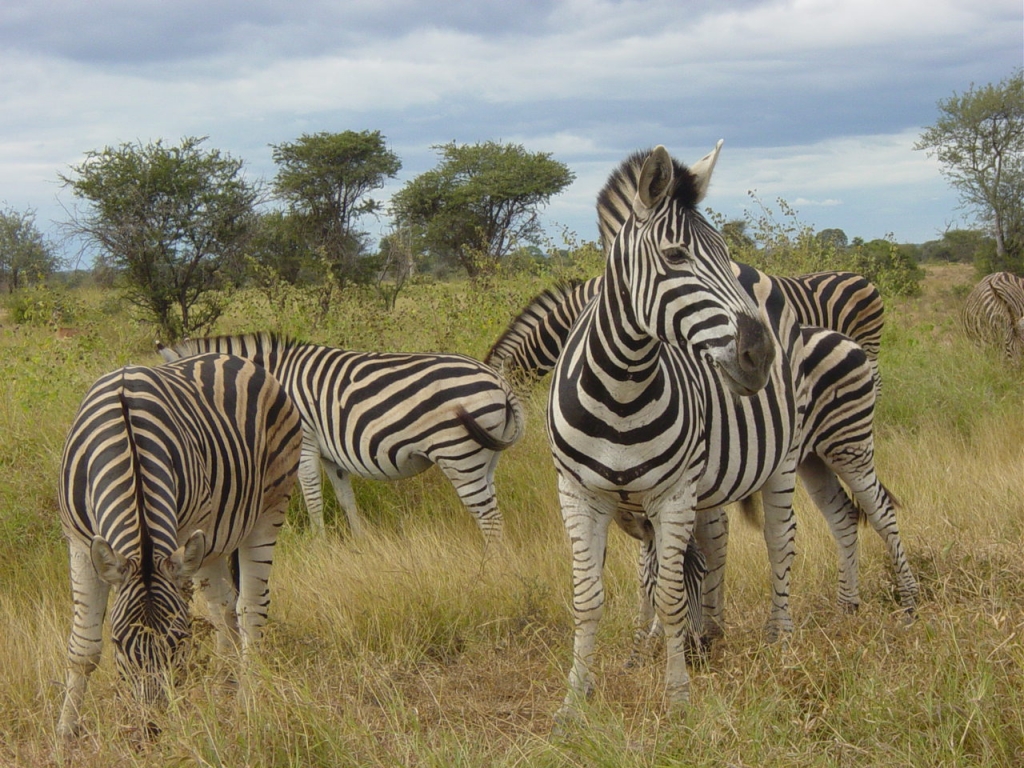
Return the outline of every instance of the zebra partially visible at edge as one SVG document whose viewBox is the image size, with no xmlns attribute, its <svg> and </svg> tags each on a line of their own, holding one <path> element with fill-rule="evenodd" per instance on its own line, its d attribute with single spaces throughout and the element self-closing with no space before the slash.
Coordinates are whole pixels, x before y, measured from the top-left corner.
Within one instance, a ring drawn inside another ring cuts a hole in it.
<svg viewBox="0 0 1024 768">
<path fill-rule="evenodd" d="M 319 532 L 324 531 L 321 465 L 326 472 L 355 537 L 361 536 L 365 529 L 351 485 L 350 475 L 377 480 L 394 480 L 413 476 L 436 464 L 446 476 L 490 544 L 501 540 L 503 527 L 494 487 L 494 476 L 500 452 L 512 446 L 525 432 L 525 417 L 520 402 L 506 381 L 493 369 L 472 358 L 454 354 L 379 353 L 357 352 L 295 341 L 266 333 L 193 339 L 158 349 L 165 360 L 212 350 L 252 359 L 276 377 L 297 405 L 303 421 L 303 446 L 298 477 L 312 525 Z"/>
<path fill-rule="evenodd" d="M 269 577 L 275 542 L 296 479 L 302 430 L 297 410 L 274 378 L 248 360 L 220 355 L 206 355 L 155 368 L 130 366 L 100 377 L 87 393 L 69 430 L 62 457 L 58 494 L 62 527 L 68 543 L 74 611 L 68 646 L 69 670 L 57 733 L 66 739 L 77 734 L 88 678 L 99 663 L 109 588 L 116 590 L 109 624 L 116 664 L 144 704 L 158 703 L 190 628 L 185 586 L 191 577 L 200 585 L 218 630 L 218 648 L 225 653 L 240 643 L 243 652 L 259 638 L 267 614 Z M 228 555 L 238 553 L 238 594 L 228 571 Z"/>
<path fill-rule="evenodd" d="M 1024 362 L 1024 279 L 1008 272 L 1000 272 L 986 275 L 967 296 L 960 315 L 962 326 L 968 337 L 975 342 L 1000 344 L 1008 360 L 1016 364 Z"/>
</svg>

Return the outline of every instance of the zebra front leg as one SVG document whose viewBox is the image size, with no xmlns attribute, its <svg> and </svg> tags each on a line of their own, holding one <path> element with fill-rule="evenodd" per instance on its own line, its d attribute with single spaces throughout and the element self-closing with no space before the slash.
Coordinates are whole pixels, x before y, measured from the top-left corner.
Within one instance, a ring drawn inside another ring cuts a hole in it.
<svg viewBox="0 0 1024 768">
<path fill-rule="evenodd" d="M 230 555 L 219 558 L 204 566 L 197 572 L 193 580 L 199 587 L 207 604 L 211 619 L 217 630 L 217 653 L 223 655 L 236 654 L 240 647 L 240 633 L 237 612 L 238 595 L 233 584 L 229 567 L 229 559 Z"/>
<path fill-rule="evenodd" d="M 770 643 L 774 642 L 784 635 L 793 631 L 793 624 L 789 604 L 790 580 L 791 570 L 795 555 L 796 520 L 793 508 L 793 501 L 795 476 L 793 470 L 778 472 L 763 485 L 761 490 L 764 513 L 764 536 L 767 548 L 771 572 L 772 590 L 772 608 L 765 632 Z"/>
<path fill-rule="evenodd" d="M 823 515 L 835 540 L 837 549 L 839 578 L 838 589 L 838 602 L 841 609 L 849 613 L 857 612 L 860 604 L 859 582 L 858 527 L 860 512 L 854 505 L 839 482 L 837 476 L 818 456 L 810 455 L 801 462 L 798 473 L 807 493 Z"/>
<path fill-rule="evenodd" d="M 366 528 L 365 523 L 359 511 L 351 482 L 351 475 L 342 468 L 326 457 L 322 457 L 321 461 L 333 488 L 339 505 L 344 512 L 347 520 L 352 537 L 355 541 L 364 538 L 366 534 Z"/>
<path fill-rule="evenodd" d="M 593 692 L 594 682 L 591 669 L 598 625 L 603 613 L 605 594 L 603 584 L 603 570 L 611 510 L 599 508 L 593 498 L 584 499 L 573 482 L 559 475 L 558 485 L 563 522 L 570 541 L 572 556 L 574 639 L 573 660 L 568 679 L 568 690 L 562 705 L 555 716 L 556 723 L 578 719 L 580 703 Z"/>
<path fill-rule="evenodd" d="M 322 483 L 319 446 L 315 433 L 303 427 L 302 445 L 298 469 L 298 480 L 312 528 L 316 533 L 321 534 L 325 532 L 323 509 Z"/>
<path fill-rule="evenodd" d="M 666 649 L 665 691 L 668 708 L 673 712 L 681 711 L 689 702 L 689 677 L 686 664 L 687 649 L 691 638 L 690 628 L 694 618 L 689 609 L 686 562 L 695 516 L 695 483 L 684 481 L 679 482 L 685 490 L 666 499 L 655 501 L 647 512 L 653 526 L 658 568 L 657 582 L 654 594 L 655 610 L 664 628 Z"/>
<path fill-rule="evenodd" d="M 88 679 L 99 663 L 102 650 L 102 629 L 106 611 L 109 586 L 99 578 L 92 563 L 89 548 L 76 541 L 69 541 L 70 578 L 73 601 L 73 623 L 68 642 L 68 670 L 66 675 L 65 694 L 57 727 L 58 735 L 65 740 L 80 734 L 80 714 L 86 691 Z"/>
<path fill-rule="evenodd" d="M 729 525 L 728 516 L 724 507 L 697 512 L 694 528 L 695 544 L 703 558 L 706 572 L 703 578 L 702 587 L 699 591 L 703 628 L 699 635 L 703 649 L 707 650 L 715 640 L 724 636 L 724 587 Z"/>
</svg>

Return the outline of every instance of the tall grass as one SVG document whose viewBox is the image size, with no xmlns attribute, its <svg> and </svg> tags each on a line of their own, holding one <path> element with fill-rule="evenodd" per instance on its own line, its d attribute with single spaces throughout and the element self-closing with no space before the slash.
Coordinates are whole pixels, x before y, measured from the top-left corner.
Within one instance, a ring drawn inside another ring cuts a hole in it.
<svg viewBox="0 0 1024 768">
<path fill-rule="evenodd" d="M 84 719 L 88 735 L 66 748 L 55 737 L 71 608 L 64 551 L 55 509 L 55 479 L 64 432 L 85 389 L 98 374 L 127 362 L 156 363 L 149 331 L 87 296 L 82 335 L 58 340 L 49 328 L 3 328 L 0 344 L 0 546 L 0 765 L 443 766 L 881 765 L 886 766 L 1020 765 L 1024 760 L 1024 446 L 1020 440 L 1024 383 L 995 356 L 962 343 L 952 322 L 952 285 L 971 276 L 931 273 L 923 297 L 890 304 L 881 364 L 885 381 L 876 428 L 879 473 L 901 501 L 900 530 L 923 592 L 917 621 L 902 623 L 880 537 L 861 529 L 862 611 L 849 617 L 836 609 L 836 557 L 825 523 L 801 493 L 797 499 L 799 527 L 792 605 L 797 628 L 786 644 L 766 644 L 762 630 L 769 604 L 768 568 L 761 533 L 735 520 L 727 573 L 727 633 L 706 664 L 693 670 L 692 705 L 682 718 L 669 718 L 663 706 L 660 659 L 626 670 L 636 609 L 635 549 L 625 536 L 612 534 L 606 570 L 609 599 L 599 636 L 596 692 L 579 727 L 553 738 L 551 717 L 564 693 L 571 650 L 569 559 L 543 427 L 544 384 L 525 393 L 529 434 L 499 462 L 498 493 L 507 524 L 507 544 L 499 551 L 485 551 L 476 527 L 438 471 L 392 484 L 356 482 L 356 493 L 374 529 L 365 541 L 352 542 L 333 503 L 324 539 L 310 533 L 299 500 L 293 502 L 276 557 L 269 631 L 243 675 L 249 695 L 241 699 L 227 679 L 243 674 L 233 659 L 217 658 L 199 605 L 193 662 L 166 710 L 155 715 L 161 736 L 142 741 L 108 653 L 91 680 Z M 488 316 L 476 301 L 432 299 L 417 307 L 412 290 L 393 316 L 374 319 L 382 348 L 436 349 L 447 333 L 455 350 L 481 355 L 532 286 L 502 285 L 502 305 Z M 360 326 L 344 308 L 318 328 L 304 318 L 282 318 L 276 329 L 340 344 Z M 245 317 L 270 325 L 272 313 L 253 299 L 223 320 L 223 332 L 246 330 Z M 438 306 L 468 307 L 468 329 L 451 330 Z M 356 346 L 371 347 L 375 341 L 366 330 Z"/>
</svg>

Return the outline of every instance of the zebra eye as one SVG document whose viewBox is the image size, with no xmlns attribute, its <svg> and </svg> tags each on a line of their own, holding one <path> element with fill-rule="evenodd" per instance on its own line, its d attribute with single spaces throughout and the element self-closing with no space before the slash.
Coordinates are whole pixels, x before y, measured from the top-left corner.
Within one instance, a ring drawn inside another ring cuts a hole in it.
<svg viewBox="0 0 1024 768">
<path fill-rule="evenodd" d="M 691 255 L 688 249 L 680 246 L 676 246 L 665 250 L 663 254 L 667 262 L 672 265 L 680 265 L 690 260 Z"/>
</svg>

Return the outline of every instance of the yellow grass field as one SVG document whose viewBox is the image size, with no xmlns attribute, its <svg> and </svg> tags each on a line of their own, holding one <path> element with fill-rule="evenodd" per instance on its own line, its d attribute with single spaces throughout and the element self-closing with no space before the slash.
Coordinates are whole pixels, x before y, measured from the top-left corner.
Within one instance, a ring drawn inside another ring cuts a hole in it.
<svg viewBox="0 0 1024 768">
<path fill-rule="evenodd" d="M 552 717 L 564 694 L 571 652 L 569 556 L 543 424 L 546 382 L 525 392 L 529 433 L 498 464 L 498 494 L 506 522 L 506 547 L 489 552 L 447 481 L 435 470 L 392 484 L 356 482 L 356 494 L 374 532 L 354 544 L 331 502 L 327 537 L 310 532 L 297 493 L 276 554 L 269 631 L 246 673 L 250 695 L 242 701 L 227 682 L 235 660 L 215 658 L 206 623 L 199 618 L 189 670 L 165 711 L 148 714 L 162 730 L 156 739 L 140 738 L 140 715 L 124 697 L 108 648 L 89 685 L 81 740 L 65 746 L 55 736 L 71 611 L 66 554 L 56 512 L 56 476 L 65 431 L 83 394 L 97 375 L 127 362 L 157 364 L 150 329 L 132 322 L 108 297 L 83 296 L 78 334 L 0 324 L 0 766 L 999 766 L 1024 765 L 1024 373 L 1008 368 L 996 353 L 971 348 L 956 331 L 956 309 L 974 275 L 968 267 L 929 267 L 922 297 L 888 302 L 881 363 L 884 386 L 876 417 L 878 474 L 898 498 L 902 538 L 922 589 L 917 620 L 906 626 L 899 616 L 888 562 L 878 535 L 861 528 L 861 611 L 852 617 L 837 610 L 835 547 L 818 511 L 798 494 L 798 555 L 791 589 L 796 630 L 786 643 L 768 644 L 762 633 L 769 606 L 768 566 L 761 533 L 734 514 L 728 561 L 725 638 L 692 674 L 692 703 L 683 717 L 668 717 L 662 698 L 662 659 L 626 669 L 636 617 L 635 545 L 622 533 L 612 532 L 606 570 L 608 598 L 596 659 L 597 690 L 578 726 L 552 736 Z M 373 334 L 341 309 L 330 325 L 315 330 L 262 304 L 240 307 L 223 319 L 219 332 L 273 328 L 340 345 L 457 351 L 480 356 L 536 284 L 495 289 L 500 298 L 485 317 L 467 317 L 479 301 L 410 291 L 393 315 L 373 319 Z"/>
</svg>

